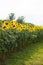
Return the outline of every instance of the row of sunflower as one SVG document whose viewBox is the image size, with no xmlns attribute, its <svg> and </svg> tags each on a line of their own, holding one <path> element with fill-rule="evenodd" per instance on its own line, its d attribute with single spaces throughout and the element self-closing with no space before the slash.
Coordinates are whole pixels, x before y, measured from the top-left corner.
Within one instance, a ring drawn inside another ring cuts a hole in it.
<svg viewBox="0 0 43 65">
<path fill-rule="evenodd" d="M 0 27 L 0 59 L 4 59 L 5 58 L 5 54 L 4 56 L 5 53 L 7 57 L 7 53 L 8 54 L 13 51 L 18 50 L 16 51 L 21 50 L 24 48 L 28 45 L 30 45 L 30 44 L 38 42 L 43 40 L 43 27 L 41 26 L 35 26 L 37 25 L 33 26 L 29 24 L 24 23 L 22 24 L 21 24 L 16 21 L 12 20 L 9 22 L 10 21 L 6 21 L 2 22 L 2 25 Z M 17 32 L 16 33 L 16 31 L 17 31 Z M 2 57 L 2 55 L 3 55 L 3 56 Z"/>
<path fill-rule="evenodd" d="M 28 31 L 33 32 L 37 30 L 43 30 L 43 27 L 41 26 L 33 26 L 35 27 L 28 25 L 30 24 L 21 24 L 13 20 L 9 22 L 8 21 L 4 21 L 2 24 L 2 29 L 3 31 L 6 30 L 10 29 L 9 30 L 11 29 L 15 29 L 19 32 L 21 32 L 23 30 L 30 30 Z"/>
</svg>

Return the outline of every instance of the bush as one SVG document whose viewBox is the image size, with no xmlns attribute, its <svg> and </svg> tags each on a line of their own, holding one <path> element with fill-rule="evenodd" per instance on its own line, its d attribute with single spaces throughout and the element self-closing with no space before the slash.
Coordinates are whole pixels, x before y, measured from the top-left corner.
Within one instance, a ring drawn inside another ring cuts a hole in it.
<svg viewBox="0 0 43 65">
<path fill-rule="evenodd" d="M 39 39 L 38 32 L 37 35 L 29 32 L 30 31 L 25 30 L 27 31 L 18 32 L 15 30 L 8 30 L 4 31 L 0 30 L 0 52 L 5 53 L 11 53 L 9 52 L 14 51 L 12 50 L 16 48 L 19 49 L 17 50 L 22 49 L 30 43 L 38 41 L 36 40 Z"/>
<path fill-rule="evenodd" d="M 6 25 L 6 22 L 4 22 L 4 25 L 2 26 L 2 29 L 0 29 L 0 57 L 2 60 L 3 58 L 7 54 L 9 55 L 9 53 L 13 52 L 15 50 L 16 51 L 16 50 L 18 51 L 21 50 L 24 48 L 28 45 L 32 44 L 32 43 L 35 43 L 39 41 L 43 40 L 43 30 L 42 29 L 41 30 L 39 28 L 35 27 L 35 29 L 33 29 L 34 27 L 28 25 L 24 25 L 24 24 L 19 24 L 16 22 L 13 21 L 13 23 L 12 23 L 12 21 L 10 22 L 11 24 L 14 24 L 12 25 L 12 28 L 8 29 L 9 26 L 9 23 L 7 22 L 8 25 Z M 6 28 L 4 28 L 5 26 L 8 26 Z M 18 25 L 18 26 L 17 25 Z M 3 26 L 4 26 L 4 27 Z M 11 27 L 11 26 L 10 26 Z M 37 28 L 37 29 L 36 28 Z M 18 29 L 18 30 L 17 30 Z"/>
</svg>

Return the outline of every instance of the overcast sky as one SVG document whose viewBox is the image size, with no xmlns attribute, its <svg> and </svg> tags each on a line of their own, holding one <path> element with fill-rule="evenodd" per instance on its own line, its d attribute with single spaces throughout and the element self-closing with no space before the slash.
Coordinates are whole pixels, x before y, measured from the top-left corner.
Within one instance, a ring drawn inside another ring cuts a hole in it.
<svg viewBox="0 0 43 65">
<path fill-rule="evenodd" d="M 25 16 L 26 18 L 26 22 L 30 22 L 38 25 L 43 25 L 43 0 L 0 0 L 0 19 L 6 19 L 7 18 L 9 13 L 15 13 L 16 17 L 16 18 L 20 16 Z"/>
</svg>

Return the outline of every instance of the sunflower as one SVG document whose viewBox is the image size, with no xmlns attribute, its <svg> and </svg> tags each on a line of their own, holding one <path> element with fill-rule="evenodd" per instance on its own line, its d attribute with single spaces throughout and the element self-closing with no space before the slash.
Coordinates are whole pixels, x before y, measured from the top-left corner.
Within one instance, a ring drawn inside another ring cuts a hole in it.
<svg viewBox="0 0 43 65">
<path fill-rule="evenodd" d="M 33 29 L 33 31 L 36 31 L 37 30 L 37 26 L 34 26 Z"/>
<path fill-rule="evenodd" d="M 2 24 L 7 25 L 10 23 L 8 21 L 3 21 L 5 22 Z"/>
<path fill-rule="evenodd" d="M 31 32 L 33 32 L 33 27 L 30 27 L 29 30 Z"/>
<path fill-rule="evenodd" d="M 28 27 L 24 24 L 22 24 L 23 28 L 23 30 L 26 30 L 27 28 Z"/>
<path fill-rule="evenodd" d="M 28 31 L 30 27 L 30 25 L 29 24 L 26 25 L 27 29 Z"/>
<path fill-rule="evenodd" d="M 12 21 L 11 19 L 10 24 L 17 24 L 17 22 L 13 20 Z"/>
<path fill-rule="evenodd" d="M 10 24 L 13 24 L 15 22 L 12 20 L 11 19 Z"/>
<path fill-rule="evenodd" d="M 18 32 L 21 32 L 22 30 L 21 26 L 20 28 L 19 26 L 17 29 Z"/>
<path fill-rule="evenodd" d="M 18 27 L 18 23 L 16 21 L 12 20 L 10 22 L 10 26 L 13 30 L 14 29 Z"/>
<path fill-rule="evenodd" d="M 2 25 L 2 30 L 10 29 L 10 26 L 8 22 L 4 22 Z"/>
<path fill-rule="evenodd" d="M 10 29 L 10 26 L 8 21 L 4 20 L 4 22 L 2 24 L 2 30 L 5 30 Z"/>
<path fill-rule="evenodd" d="M 3 31 L 7 29 L 7 26 L 5 25 L 3 25 L 2 28 Z"/>
<path fill-rule="evenodd" d="M 10 23 L 6 22 L 5 21 L 5 25 L 8 25 Z"/>
<path fill-rule="evenodd" d="M 17 29 L 19 33 L 20 32 L 23 30 L 23 25 L 21 24 L 19 24 Z"/>
<path fill-rule="evenodd" d="M 11 29 L 16 29 L 17 28 L 16 24 L 11 24 Z"/>
</svg>

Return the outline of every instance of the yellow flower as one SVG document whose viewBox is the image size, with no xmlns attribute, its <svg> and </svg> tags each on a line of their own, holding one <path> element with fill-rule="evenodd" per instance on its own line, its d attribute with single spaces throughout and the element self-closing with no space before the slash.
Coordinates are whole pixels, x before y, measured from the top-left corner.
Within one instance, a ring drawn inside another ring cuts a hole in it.
<svg viewBox="0 0 43 65">
<path fill-rule="evenodd" d="M 30 27 L 29 30 L 31 32 L 33 32 L 33 27 Z"/>
<path fill-rule="evenodd" d="M 20 32 L 23 30 L 23 25 L 21 24 L 19 24 L 17 29 L 19 33 Z"/>
<path fill-rule="evenodd" d="M 21 32 L 22 30 L 19 26 L 17 29 L 18 32 Z"/>
<path fill-rule="evenodd" d="M 43 30 L 43 27 L 41 26 L 34 26 L 34 29 L 37 30 Z"/>
<path fill-rule="evenodd" d="M 5 30 L 10 29 L 10 26 L 8 22 L 4 22 L 2 25 L 2 30 Z"/>
<path fill-rule="evenodd" d="M 23 30 L 26 30 L 27 28 L 25 24 L 21 24 L 23 25 Z"/>
<path fill-rule="evenodd" d="M 5 22 L 2 24 L 7 25 L 9 24 L 8 21 L 3 21 Z"/>
<path fill-rule="evenodd" d="M 18 27 L 16 25 L 12 24 L 11 27 L 12 29 L 16 29 Z"/>
<path fill-rule="evenodd" d="M 29 30 L 30 26 L 31 25 L 27 24 L 27 30 Z"/>
<path fill-rule="evenodd" d="M 34 33 L 36 30 L 35 25 L 33 28 Z"/>
<path fill-rule="evenodd" d="M 7 29 L 6 25 L 2 26 L 2 29 L 3 31 Z"/>
<path fill-rule="evenodd" d="M 17 24 L 17 22 L 13 20 L 12 21 L 11 19 L 10 24 Z"/>
<path fill-rule="evenodd" d="M 16 21 L 12 20 L 11 22 L 10 20 L 10 26 L 13 30 L 14 29 L 18 27 L 18 23 Z"/>
<path fill-rule="evenodd" d="M 11 19 L 10 24 L 14 23 L 13 19 L 12 21 Z"/>
</svg>

